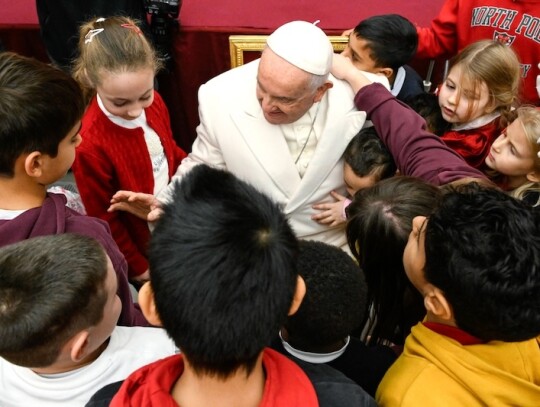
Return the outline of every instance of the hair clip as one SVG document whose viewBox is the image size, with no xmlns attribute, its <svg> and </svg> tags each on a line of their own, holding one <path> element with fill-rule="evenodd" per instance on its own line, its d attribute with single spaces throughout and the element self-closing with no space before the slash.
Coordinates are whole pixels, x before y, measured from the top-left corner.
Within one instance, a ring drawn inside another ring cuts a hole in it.
<svg viewBox="0 0 540 407">
<path fill-rule="evenodd" d="M 101 17 L 97 19 L 96 22 L 103 22 L 107 19 L 105 18 Z"/>
<path fill-rule="evenodd" d="M 131 30 L 132 30 L 139 35 L 143 34 L 142 33 L 140 29 L 140 28 L 133 24 L 127 23 L 125 24 L 121 24 L 121 27 L 130 29 Z"/>
<path fill-rule="evenodd" d="M 104 28 L 100 28 L 98 29 L 93 29 L 88 32 L 85 37 L 85 42 L 83 43 L 87 44 L 91 42 L 92 42 L 94 36 L 95 36 L 104 31 Z"/>
</svg>

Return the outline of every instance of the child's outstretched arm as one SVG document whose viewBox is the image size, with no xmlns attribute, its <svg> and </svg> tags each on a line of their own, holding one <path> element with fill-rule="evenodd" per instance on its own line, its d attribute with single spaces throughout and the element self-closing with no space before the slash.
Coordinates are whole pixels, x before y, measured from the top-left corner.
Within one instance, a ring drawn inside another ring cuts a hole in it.
<svg viewBox="0 0 540 407">
<path fill-rule="evenodd" d="M 330 226 L 336 226 L 345 222 L 346 223 L 345 208 L 351 201 L 344 196 L 341 195 L 334 191 L 331 191 L 331 196 L 338 201 L 331 203 L 318 203 L 314 205 L 312 209 L 321 210 L 321 212 L 312 216 L 312 219 L 321 224 L 326 224 Z"/>
<path fill-rule="evenodd" d="M 349 59 L 341 55 L 335 54 L 333 62 L 332 73 L 339 79 L 346 80 L 351 86 L 356 94 L 354 101 L 358 110 L 366 112 L 368 118 L 372 121 L 377 133 L 392 155 L 397 166 L 402 175 L 415 176 L 436 185 L 441 185 L 465 178 L 488 179 L 483 173 L 467 164 L 462 157 L 445 145 L 441 139 L 427 130 L 425 120 L 410 108 L 398 100 L 379 84 L 373 83 L 360 71 L 354 67 Z"/>
</svg>

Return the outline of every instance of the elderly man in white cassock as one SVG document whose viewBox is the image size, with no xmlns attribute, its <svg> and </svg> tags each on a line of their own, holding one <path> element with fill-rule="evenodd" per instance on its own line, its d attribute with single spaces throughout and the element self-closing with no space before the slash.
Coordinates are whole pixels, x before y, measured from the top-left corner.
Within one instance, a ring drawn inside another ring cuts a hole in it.
<svg viewBox="0 0 540 407">
<path fill-rule="evenodd" d="M 221 74 L 199 88 L 199 107 L 200 123 L 191 153 L 180 165 L 167 190 L 158 197 L 159 201 L 168 200 L 173 182 L 181 182 L 182 177 L 196 165 L 205 164 L 229 171 L 263 191 L 282 206 L 298 238 L 316 240 L 341 247 L 347 246 L 343 225 L 332 227 L 319 224 L 310 218 L 315 213 L 312 204 L 330 201 L 330 191 L 345 194 L 342 155 L 351 138 L 364 126 L 366 114 L 355 109 L 353 102 L 354 95 L 348 84 L 330 75 L 333 55 L 332 45 L 323 31 L 313 24 L 302 21 L 293 21 L 281 26 L 268 37 L 267 44 L 260 59 Z M 114 196 L 112 209 L 132 210 L 127 203 L 144 202 L 144 195 L 121 192 Z M 372 75 L 373 81 L 384 82 L 384 78 Z M 152 220 L 159 211 L 152 211 L 147 219 Z"/>
</svg>

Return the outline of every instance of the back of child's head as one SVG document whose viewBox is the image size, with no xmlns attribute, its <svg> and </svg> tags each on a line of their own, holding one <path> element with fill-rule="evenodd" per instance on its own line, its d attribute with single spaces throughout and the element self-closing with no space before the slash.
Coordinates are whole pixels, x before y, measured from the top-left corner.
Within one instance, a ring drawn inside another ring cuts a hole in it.
<svg viewBox="0 0 540 407">
<path fill-rule="evenodd" d="M 518 58 L 513 49 L 498 41 L 482 40 L 469 45 L 450 60 L 450 69 L 455 66 L 461 66 L 461 84 L 466 90 L 466 97 L 474 99 L 474 95 L 480 91 L 481 83 L 485 84 L 489 92 L 489 102 L 495 109 L 507 116 L 517 99 L 520 85 L 520 64 Z M 469 104 L 469 115 L 474 110 L 474 103 Z M 458 95 L 458 98 L 465 96 L 463 95 Z"/>
<path fill-rule="evenodd" d="M 94 19 L 81 25 L 79 35 L 79 55 L 75 62 L 73 73 L 74 77 L 89 90 L 95 89 L 101 82 L 101 76 L 103 72 L 113 73 L 134 72 L 143 69 L 151 69 L 156 72 L 161 67 L 161 63 L 153 47 L 138 26 L 136 21 L 127 17 L 114 16 L 110 17 Z"/>
<path fill-rule="evenodd" d="M 58 153 L 58 146 L 82 117 L 85 107 L 80 87 L 69 75 L 56 68 L 36 60 L 18 55 L 14 53 L 5 52 L 0 55 L 0 175 L 6 177 L 13 177 L 15 162 L 22 154 L 37 151 L 55 158 Z"/>
<path fill-rule="evenodd" d="M 373 16 L 363 20 L 354 28 L 353 35 L 368 42 L 370 50 L 370 56 L 377 65 L 383 67 L 390 67 L 395 71 L 403 65 L 409 62 L 411 58 L 415 55 L 418 44 L 418 38 L 415 26 L 408 19 L 396 14 L 386 14 L 384 15 Z"/>
<path fill-rule="evenodd" d="M 532 106 L 526 106 L 524 105 L 519 107 L 515 110 L 516 118 L 519 119 L 526 136 L 527 143 L 532 153 L 533 161 L 533 167 L 530 171 L 534 171 L 538 178 L 540 178 L 540 108 Z M 540 193 L 540 182 L 528 181 L 511 192 L 511 195 L 519 199 L 523 199 L 527 200 L 527 195 L 529 192 Z M 538 199 L 535 199 L 533 203 L 537 203 Z"/>
<path fill-rule="evenodd" d="M 392 156 L 384 144 L 378 136 L 374 127 L 367 127 L 359 131 L 359 133 L 352 138 L 344 152 L 343 159 L 351 168 L 355 175 L 359 177 L 365 177 L 371 175 L 375 176 L 378 181 L 395 175 L 396 171 L 396 166 Z"/>
<path fill-rule="evenodd" d="M 409 283 L 404 270 L 402 260 L 403 254 L 412 226 L 412 220 L 417 216 L 428 216 L 435 207 L 440 197 L 440 189 L 417 178 L 402 176 L 396 176 L 377 183 L 373 187 L 358 191 L 347 209 L 348 221 L 346 230 L 348 243 L 352 253 L 364 271 L 368 288 L 368 300 L 373 303 L 377 318 L 372 335 L 372 342 L 377 342 L 378 338 L 393 336 L 398 321 L 403 312 L 403 297 Z"/>
<path fill-rule="evenodd" d="M 482 187 L 474 183 L 464 185 L 444 195 L 437 209 L 428 219 L 425 238 L 425 253 L 426 261 L 424 269 L 426 280 L 441 289 L 452 308 L 455 321 L 458 327 L 483 340 L 522 341 L 540 335 L 540 218 L 537 210 L 497 189 Z"/>
<path fill-rule="evenodd" d="M 163 326 L 197 373 L 227 377 L 239 369 L 251 372 L 263 348 L 267 346 L 286 320 L 297 282 L 296 261 L 298 250 L 298 243 L 285 216 L 270 198 L 228 172 L 200 165 L 189 172 L 175 188 L 172 202 L 164 206 L 164 212 L 153 233 L 149 250 L 151 277 L 157 311 Z"/>
<path fill-rule="evenodd" d="M 366 307 L 366 287 L 363 272 L 350 256 L 340 249 L 321 242 L 311 241 L 301 241 L 298 262 L 298 274 L 304 279 L 306 286 L 306 294 L 297 312 L 289 317 L 285 325 L 288 335 L 288 342 L 297 349 L 309 351 L 332 345 L 345 338 L 358 328 L 364 319 Z"/>
<path fill-rule="evenodd" d="M 62 348 L 73 335 L 84 329 L 97 324 L 102 318 L 107 295 L 104 285 L 107 273 L 107 260 L 104 250 L 95 240 L 83 236 L 68 234 L 35 237 L 0 249 L 0 333 L 0 356 L 14 364 L 31 368 L 47 367 L 54 363 L 58 357 Z"/>
<path fill-rule="evenodd" d="M 424 92 L 410 98 L 405 101 L 412 109 L 425 119 L 428 130 L 436 135 L 441 136 L 451 128 L 451 124 L 445 121 L 442 115 L 437 95 L 430 93 Z"/>
</svg>

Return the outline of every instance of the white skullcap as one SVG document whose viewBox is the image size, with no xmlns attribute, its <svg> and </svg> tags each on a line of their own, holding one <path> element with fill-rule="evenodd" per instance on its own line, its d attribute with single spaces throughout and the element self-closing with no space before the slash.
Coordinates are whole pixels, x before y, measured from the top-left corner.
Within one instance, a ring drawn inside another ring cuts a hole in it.
<svg viewBox="0 0 540 407">
<path fill-rule="evenodd" d="M 320 28 L 313 24 L 303 21 L 294 21 L 285 24 L 274 31 L 267 39 L 267 45 L 273 52 L 293 65 L 307 72 L 318 75 L 325 75 L 329 73 L 331 68 L 333 55 L 333 48 L 327 36 Z"/>
</svg>

